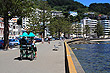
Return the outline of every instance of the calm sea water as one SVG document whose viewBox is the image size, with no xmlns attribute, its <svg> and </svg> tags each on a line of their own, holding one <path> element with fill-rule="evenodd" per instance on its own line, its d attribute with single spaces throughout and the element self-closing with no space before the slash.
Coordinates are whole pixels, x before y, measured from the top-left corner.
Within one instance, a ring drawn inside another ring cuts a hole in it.
<svg viewBox="0 0 110 73">
<path fill-rule="evenodd" d="M 83 48 L 82 50 L 73 50 L 73 51 L 78 59 L 83 68 L 86 73 L 110 73 L 110 44 L 71 44 L 70 47 Z M 99 42 L 102 43 L 106 43 L 104 42 Z M 109 41 L 108 43 L 110 43 Z"/>
</svg>

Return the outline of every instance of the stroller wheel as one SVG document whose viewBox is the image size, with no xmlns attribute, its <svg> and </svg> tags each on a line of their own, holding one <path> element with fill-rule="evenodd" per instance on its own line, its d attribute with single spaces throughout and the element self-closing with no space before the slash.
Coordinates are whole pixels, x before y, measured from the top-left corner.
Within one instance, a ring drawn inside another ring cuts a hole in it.
<svg viewBox="0 0 110 73">
<path fill-rule="evenodd" d="M 31 62 L 34 58 L 34 56 L 32 52 L 31 57 Z"/>
</svg>

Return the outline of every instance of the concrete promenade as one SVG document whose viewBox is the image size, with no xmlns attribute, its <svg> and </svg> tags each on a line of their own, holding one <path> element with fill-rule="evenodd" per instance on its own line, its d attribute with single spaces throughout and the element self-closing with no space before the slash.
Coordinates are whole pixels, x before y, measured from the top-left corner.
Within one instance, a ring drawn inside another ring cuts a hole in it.
<svg viewBox="0 0 110 73">
<path fill-rule="evenodd" d="M 60 41 L 51 41 L 51 42 L 49 45 L 46 41 L 44 44 L 39 44 L 37 45 L 38 49 L 37 57 L 36 60 L 31 61 L 29 60 L 25 60 L 19 61 L 19 56 L 20 54 L 19 49 L 13 50 L 4 51 L 0 51 L 0 73 L 65 73 L 65 57 L 64 44 L 63 40 L 61 43 L 63 45 L 59 46 L 58 46 Z M 57 47 L 59 47 L 58 51 L 53 51 L 54 45 Z"/>
</svg>

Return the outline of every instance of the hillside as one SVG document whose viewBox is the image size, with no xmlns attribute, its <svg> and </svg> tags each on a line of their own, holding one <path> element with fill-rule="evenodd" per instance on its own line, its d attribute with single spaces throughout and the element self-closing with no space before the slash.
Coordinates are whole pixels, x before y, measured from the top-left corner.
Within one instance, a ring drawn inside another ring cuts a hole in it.
<svg viewBox="0 0 110 73">
<path fill-rule="evenodd" d="M 87 7 L 80 3 L 76 1 L 70 0 L 47 0 L 49 4 L 53 9 L 63 11 L 77 11 L 79 13 L 84 13 L 90 11 L 88 12 L 92 11 L 90 12 L 97 12 L 95 13 L 101 14 L 110 15 L 110 4 L 108 3 L 93 3 L 88 6 L 90 7 Z"/>
<path fill-rule="evenodd" d="M 89 10 L 95 12 L 97 12 L 101 14 L 110 15 L 110 4 L 108 3 L 93 3 L 89 5 Z"/>
<path fill-rule="evenodd" d="M 84 9 L 87 8 L 87 7 L 80 3 L 72 0 L 47 0 L 49 4 L 53 9 L 63 11 L 76 11 L 80 9 Z"/>
</svg>

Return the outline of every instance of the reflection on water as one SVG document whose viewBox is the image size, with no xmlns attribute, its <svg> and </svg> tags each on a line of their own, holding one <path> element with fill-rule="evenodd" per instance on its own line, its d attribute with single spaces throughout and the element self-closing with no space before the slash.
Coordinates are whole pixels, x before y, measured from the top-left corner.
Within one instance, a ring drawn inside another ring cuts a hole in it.
<svg viewBox="0 0 110 73">
<path fill-rule="evenodd" d="M 72 47 L 81 48 L 85 48 L 86 49 L 78 50 L 73 50 L 73 51 L 78 59 L 83 68 L 86 73 L 110 73 L 110 44 L 73 44 L 69 46 Z"/>
</svg>

